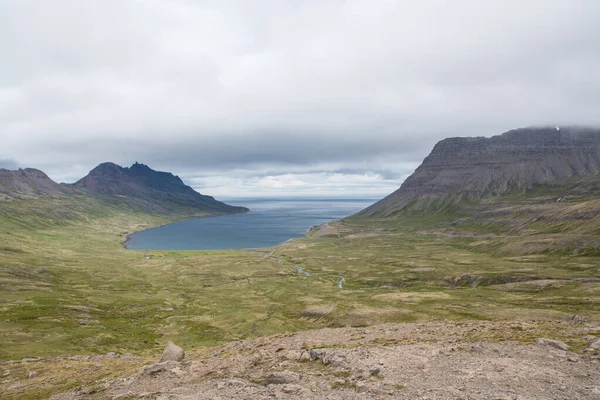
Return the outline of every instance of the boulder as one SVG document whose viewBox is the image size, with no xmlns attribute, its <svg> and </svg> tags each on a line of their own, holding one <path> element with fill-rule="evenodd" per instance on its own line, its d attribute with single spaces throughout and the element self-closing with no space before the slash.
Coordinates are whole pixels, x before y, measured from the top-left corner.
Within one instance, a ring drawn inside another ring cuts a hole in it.
<svg viewBox="0 0 600 400">
<path fill-rule="evenodd" d="M 267 385 L 276 385 L 291 384 L 299 382 L 300 378 L 299 374 L 286 370 L 284 371 L 273 372 L 268 375 L 266 381 Z"/>
<path fill-rule="evenodd" d="M 536 342 L 536 344 L 540 345 L 544 345 L 552 347 L 558 349 L 558 350 L 569 351 L 569 346 L 563 342 L 556 340 L 544 338 L 539 338 Z"/>
<path fill-rule="evenodd" d="M 140 369 L 139 373 L 142 375 L 155 375 L 162 372 L 167 371 L 171 371 L 177 368 L 181 365 L 179 362 L 173 361 L 165 361 L 167 362 L 162 362 L 155 364 L 145 366 Z"/>
<path fill-rule="evenodd" d="M 330 365 L 334 367 L 341 367 L 345 365 L 346 361 L 346 356 L 335 352 L 324 349 L 312 349 L 309 353 L 311 360 L 319 360 L 325 365 Z"/>
<path fill-rule="evenodd" d="M 173 342 L 169 341 L 164 349 L 162 357 L 160 362 L 171 361 L 175 361 L 180 362 L 184 359 L 185 353 L 183 349 L 173 343 Z"/>
<path fill-rule="evenodd" d="M 364 379 L 367 379 L 373 376 L 377 376 L 380 372 L 380 370 L 379 366 L 375 365 L 372 365 L 367 368 L 363 370 L 363 374 L 362 375 Z"/>
<path fill-rule="evenodd" d="M 379 374 L 380 373 L 380 369 L 379 366 L 375 365 L 373 365 L 369 367 L 367 371 L 370 374 L 368 375 L 374 376 Z"/>
</svg>

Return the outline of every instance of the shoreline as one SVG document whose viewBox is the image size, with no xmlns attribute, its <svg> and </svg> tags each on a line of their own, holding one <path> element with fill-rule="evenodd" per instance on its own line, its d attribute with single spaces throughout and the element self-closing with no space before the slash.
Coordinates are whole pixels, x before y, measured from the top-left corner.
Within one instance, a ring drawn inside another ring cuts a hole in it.
<svg viewBox="0 0 600 400">
<path fill-rule="evenodd" d="M 170 222 L 165 223 L 160 225 L 145 227 L 144 229 L 137 230 L 133 232 L 127 232 L 122 235 L 122 239 L 120 243 L 123 248 L 127 250 L 138 251 L 144 251 L 142 250 L 130 249 L 128 246 L 128 242 L 130 241 L 132 236 L 137 233 L 145 231 L 151 229 L 158 228 L 175 223 L 180 222 L 198 219 L 210 218 L 215 217 L 240 214 L 245 214 L 251 211 L 248 209 L 244 210 L 246 211 L 223 214 L 200 215 L 196 215 L 188 216 L 182 218 L 178 218 Z M 191 251 L 197 251 L 196 249 Z"/>
<path fill-rule="evenodd" d="M 312 226 L 309 230 L 299 233 L 300 237 L 295 237 L 287 239 L 272 246 L 262 247 L 228 248 L 230 249 L 186 249 L 182 250 L 162 249 L 131 249 L 128 247 L 128 243 L 134 234 L 145 231 L 145 230 L 157 228 L 179 222 L 197 219 L 224 216 L 234 214 L 225 214 L 221 215 L 214 215 L 203 217 L 186 219 L 175 221 L 161 225 L 150 227 L 133 232 L 124 234 L 121 239 L 124 239 L 120 242 L 124 249 L 128 250 L 137 251 L 180 251 L 184 252 L 205 251 L 261 251 L 267 249 L 274 249 L 299 239 L 308 238 L 312 237 L 314 235 L 313 230 L 318 231 L 321 227 L 326 226 L 330 223 L 340 221 L 338 220 L 331 220 L 319 225 Z"/>
</svg>

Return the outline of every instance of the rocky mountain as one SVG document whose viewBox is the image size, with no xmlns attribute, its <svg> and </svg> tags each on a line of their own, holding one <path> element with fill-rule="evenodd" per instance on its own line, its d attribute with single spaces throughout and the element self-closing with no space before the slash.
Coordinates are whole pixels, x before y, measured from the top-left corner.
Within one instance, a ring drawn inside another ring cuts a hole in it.
<svg viewBox="0 0 600 400">
<path fill-rule="evenodd" d="M 600 129 L 576 127 L 541 127 L 517 129 L 490 138 L 480 137 L 459 137 L 445 139 L 437 143 L 429 155 L 410 177 L 395 192 L 361 212 L 360 215 L 373 216 L 388 216 L 405 208 L 425 209 L 434 204 L 446 203 L 464 199 L 479 199 L 515 190 L 531 188 L 539 184 L 557 183 L 564 179 L 581 176 L 600 174 Z"/>
<path fill-rule="evenodd" d="M 249 211 L 243 207 L 234 207 L 218 201 L 210 196 L 203 195 L 183 183 L 179 177 L 167 172 L 156 171 L 143 164 L 135 163 L 130 167 L 122 167 L 113 163 L 107 162 L 99 165 L 88 173 L 89 174 L 72 185 L 75 188 L 98 194 L 119 196 L 123 199 L 138 200 L 161 206 L 167 209 L 175 207 L 183 207 L 194 208 L 213 213 L 237 213 Z"/>
<path fill-rule="evenodd" d="M 121 203 L 150 212 L 170 213 L 176 211 L 195 212 L 213 214 L 225 214 L 247 212 L 247 208 L 231 206 L 216 200 L 210 196 L 203 195 L 183 183 L 179 177 L 167 172 L 156 171 L 143 164 L 136 163 L 127 169 L 112 163 L 103 163 L 94 168 L 88 175 L 73 184 L 59 184 L 50 179 L 44 172 L 31 168 L 12 170 L 0 169 L 0 201 L 8 201 L 20 198 L 36 198 L 40 196 L 68 197 L 73 196 L 91 196 L 115 204 Z"/>
<path fill-rule="evenodd" d="M 14 170 L 0 169 L 0 200 L 10 200 L 15 198 L 34 197 L 42 195 L 59 196 L 64 196 L 68 194 L 68 189 L 50 179 L 45 173 L 39 170 L 31 168 Z"/>
</svg>

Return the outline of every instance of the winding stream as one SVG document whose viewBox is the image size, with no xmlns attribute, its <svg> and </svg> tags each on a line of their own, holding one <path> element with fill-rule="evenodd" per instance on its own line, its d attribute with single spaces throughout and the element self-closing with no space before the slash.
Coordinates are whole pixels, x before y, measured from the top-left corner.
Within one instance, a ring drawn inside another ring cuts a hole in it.
<svg viewBox="0 0 600 400">
<path fill-rule="evenodd" d="M 299 274 L 309 277 L 311 276 L 311 272 L 305 271 L 301 265 L 297 265 L 296 267 Z M 338 290 L 343 288 L 343 282 L 345 281 L 345 277 L 340 275 L 336 275 L 334 276 L 340 278 L 340 279 L 337 286 Z M 275 258 L 279 264 L 280 262 L 281 264 L 281 259 L 279 258 Z"/>
</svg>

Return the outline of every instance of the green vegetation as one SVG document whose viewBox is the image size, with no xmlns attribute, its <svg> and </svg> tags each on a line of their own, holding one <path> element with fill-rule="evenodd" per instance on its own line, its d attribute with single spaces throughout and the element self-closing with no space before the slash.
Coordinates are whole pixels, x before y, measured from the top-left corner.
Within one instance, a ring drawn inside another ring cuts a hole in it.
<svg viewBox="0 0 600 400">
<path fill-rule="evenodd" d="M 383 322 L 450 320 L 547 320 L 600 321 L 600 198 L 584 184 L 597 185 L 598 179 L 565 187 L 546 188 L 463 205 L 437 213 L 399 215 L 383 220 L 350 219 L 334 225 L 337 234 L 304 238 L 266 251 L 153 251 L 153 259 L 146 259 L 144 252 L 123 249 L 121 243 L 126 233 L 184 218 L 190 215 L 151 215 L 113 203 L 81 197 L 76 200 L 47 198 L 0 203 L 0 335 L 3 339 L 0 360 L 83 354 L 126 353 L 156 357 L 169 339 L 188 349 L 200 349 L 228 341 L 270 334 L 325 327 L 362 326 Z M 78 384 L 67 373 L 41 392 L 17 392 L 20 397 L 35 396 Z M 106 375 L 100 372 L 89 376 L 92 381 Z M 345 278 L 342 289 L 337 288 L 341 275 Z M 139 368 L 139 364 L 130 362 L 126 368 Z M 310 276 L 297 272 L 299 264 Z"/>
</svg>

